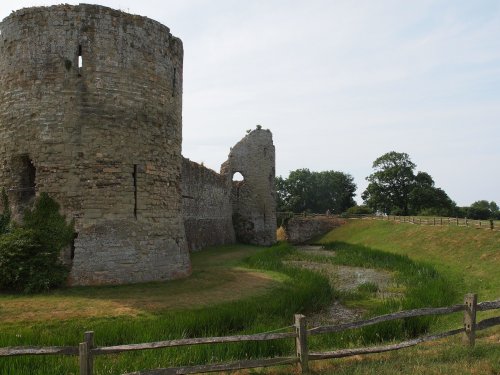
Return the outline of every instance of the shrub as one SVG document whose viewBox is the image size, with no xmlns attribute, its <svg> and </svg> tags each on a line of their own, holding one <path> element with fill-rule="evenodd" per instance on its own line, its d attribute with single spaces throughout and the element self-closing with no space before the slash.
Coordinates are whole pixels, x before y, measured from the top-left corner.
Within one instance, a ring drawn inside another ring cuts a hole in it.
<svg viewBox="0 0 500 375">
<path fill-rule="evenodd" d="M 64 282 L 67 275 L 67 271 L 59 261 L 57 255 L 45 250 L 39 241 L 34 231 L 22 228 L 16 228 L 0 237 L 0 288 L 16 291 L 22 291 L 28 293 L 47 290 Z"/>
<path fill-rule="evenodd" d="M 67 224 L 64 216 L 59 213 L 60 205 L 46 193 L 41 193 L 40 197 L 36 200 L 32 210 L 27 210 L 24 215 L 23 226 L 24 228 L 33 230 L 44 249 L 59 255 L 62 249 L 70 244 L 74 236 L 73 223 Z"/>
<path fill-rule="evenodd" d="M 374 213 L 372 209 L 365 205 L 361 205 L 357 206 L 353 206 L 347 209 L 346 214 L 349 215 L 359 215 L 372 214 Z"/>
<path fill-rule="evenodd" d="M 8 198 L 7 194 L 4 188 L 2 188 L 1 193 L 1 198 L 2 206 L 3 210 L 1 215 L 0 213 L 0 235 L 7 233 L 9 229 L 11 214 Z"/>
<path fill-rule="evenodd" d="M 64 217 L 59 212 L 59 204 L 43 192 L 35 203 L 34 208 L 26 212 L 23 225 L 14 229 L 0 237 L 0 288 L 29 293 L 47 290 L 54 287 L 62 285 L 66 279 L 68 272 L 67 268 L 62 264 L 59 257 L 62 249 L 70 244 L 73 237 L 73 224 L 67 224 Z"/>
</svg>

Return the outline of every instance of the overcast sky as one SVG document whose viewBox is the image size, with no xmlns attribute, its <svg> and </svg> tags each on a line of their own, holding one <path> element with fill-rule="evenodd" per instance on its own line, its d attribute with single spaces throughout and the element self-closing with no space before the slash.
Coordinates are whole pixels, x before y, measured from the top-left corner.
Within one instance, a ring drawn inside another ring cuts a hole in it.
<svg viewBox="0 0 500 375">
<path fill-rule="evenodd" d="M 390 151 L 407 152 L 420 171 L 428 172 L 458 205 L 468 205 L 477 200 L 484 199 L 500 203 L 500 1 L 368 0 L 364 1 L 278 0 L 157 0 L 101 0 L 99 4 L 152 18 L 166 25 L 184 44 L 183 155 L 218 171 L 231 146 L 258 124 L 272 131 L 277 154 L 277 174 L 286 177 L 291 170 L 305 167 L 315 171 L 336 170 L 352 174 L 358 187 L 357 202 L 366 185 L 365 177 L 372 172 L 372 163 L 379 156 Z M 61 1 L 0 0 L 0 20 L 21 7 L 57 4 Z"/>
</svg>

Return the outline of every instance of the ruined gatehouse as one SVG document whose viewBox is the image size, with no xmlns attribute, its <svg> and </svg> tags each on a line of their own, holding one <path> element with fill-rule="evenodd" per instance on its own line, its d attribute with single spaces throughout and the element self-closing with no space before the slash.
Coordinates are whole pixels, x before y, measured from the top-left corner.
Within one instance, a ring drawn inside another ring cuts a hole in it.
<svg viewBox="0 0 500 375">
<path fill-rule="evenodd" d="M 46 192 L 59 202 L 68 220 L 74 220 L 77 234 L 73 245 L 63 257 L 71 267 L 70 283 L 78 285 L 139 282 L 184 277 L 190 274 L 190 251 L 213 245 L 233 243 L 237 240 L 249 243 L 269 245 L 275 242 L 274 149 L 270 130 L 255 129 L 233 147 L 219 174 L 182 157 L 182 88 L 183 48 L 181 40 L 173 36 L 167 27 L 153 20 L 100 6 L 81 4 L 27 8 L 14 12 L 0 23 L 0 186 L 7 190 L 14 215 L 18 220 L 39 192 Z M 244 181 L 233 183 L 232 178 L 237 171 L 245 177 Z"/>
</svg>

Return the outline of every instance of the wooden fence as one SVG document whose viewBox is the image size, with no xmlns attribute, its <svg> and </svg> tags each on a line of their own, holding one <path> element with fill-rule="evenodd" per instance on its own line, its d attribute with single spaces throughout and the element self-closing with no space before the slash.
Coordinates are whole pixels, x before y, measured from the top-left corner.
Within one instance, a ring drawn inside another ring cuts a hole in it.
<svg viewBox="0 0 500 375">
<path fill-rule="evenodd" d="M 331 215 L 311 213 L 276 212 L 278 220 L 287 220 L 296 217 L 304 218 L 311 217 L 324 217 L 350 219 L 365 219 L 389 221 L 393 221 L 401 223 L 406 223 L 419 225 L 442 226 L 461 226 L 481 229 L 500 230 L 500 220 L 479 220 L 466 218 L 448 217 L 411 216 L 387 215 L 359 214 L 355 214 L 349 215 L 345 214 L 339 215 Z"/>
<path fill-rule="evenodd" d="M 500 222 L 497 220 L 480 220 L 464 218 L 440 217 L 404 216 L 389 215 L 385 216 L 369 215 L 360 215 L 360 217 L 353 216 L 349 216 L 346 218 L 355 218 L 372 219 L 388 221 L 395 221 L 401 223 L 406 223 L 419 225 L 442 226 L 461 226 L 474 228 L 496 230 L 500 229 Z"/>
<path fill-rule="evenodd" d="M 77 346 L 59 347 L 10 347 L 0 348 L 0 357 L 27 355 L 71 355 L 79 357 L 80 375 L 92 375 L 94 357 L 100 355 L 114 354 L 123 352 L 193 345 L 253 341 L 265 341 L 283 339 L 295 339 L 296 352 L 294 356 L 259 359 L 244 360 L 227 363 L 222 363 L 194 366 L 164 368 L 132 372 L 123 375 L 169 375 L 192 374 L 208 372 L 227 371 L 272 366 L 297 364 L 302 374 L 309 373 L 309 361 L 344 357 L 397 350 L 423 343 L 462 333 L 464 345 L 474 346 L 477 331 L 492 327 L 500 324 L 500 316 L 486 319 L 476 323 L 476 312 L 481 311 L 500 309 L 500 300 L 477 303 L 477 294 L 467 294 L 464 299 L 464 303 L 448 307 L 414 309 L 383 315 L 360 321 L 336 325 L 316 327 L 311 329 L 306 329 L 306 317 L 302 315 L 295 315 L 295 332 L 257 334 L 220 337 L 181 339 L 146 343 L 99 347 L 94 345 L 94 332 L 88 332 L 84 333 L 84 341 Z M 339 332 L 403 318 L 450 314 L 460 311 L 464 311 L 462 328 L 421 337 L 395 344 L 351 349 L 343 349 L 325 352 L 308 352 L 308 336 Z"/>
</svg>

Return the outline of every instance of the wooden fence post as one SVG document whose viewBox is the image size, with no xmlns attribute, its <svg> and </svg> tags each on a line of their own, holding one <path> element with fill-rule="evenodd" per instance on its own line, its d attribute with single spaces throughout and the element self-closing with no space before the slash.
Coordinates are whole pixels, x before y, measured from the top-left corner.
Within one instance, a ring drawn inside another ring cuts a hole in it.
<svg viewBox="0 0 500 375">
<path fill-rule="evenodd" d="M 308 348 L 307 337 L 306 320 L 305 316 L 300 314 L 295 314 L 295 326 L 297 335 L 296 342 L 296 354 L 299 360 L 299 369 L 301 374 L 309 374 L 308 357 Z"/>
<path fill-rule="evenodd" d="M 89 354 L 87 342 L 83 342 L 79 344 L 79 361 L 80 375 L 89 375 L 88 368 L 88 354 Z"/>
<path fill-rule="evenodd" d="M 492 220 L 490 220 L 490 229 L 493 230 L 494 228 L 494 221 Z"/>
<path fill-rule="evenodd" d="M 468 220 L 466 216 L 465 219 L 465 226 L 468 226 Z"/>
<path fill-rule="evenodd" d="M 477 299 L 477 294 L 466 294 L 464 298 L 465 309 L 464 312 L 464 326 L 465 330 L 464 334 L 463 339 L 464 344 L 471 347 L 474 347 L 475 341 L 476 321 Z"/>
<path fill-rule="evenodd" d="M 94 345 L 93 341 L 94 335 L 94 331 L 89 331 L 84 333 L 84 342 L 79 344 L 79 355 L 80 375 L 93 375 L 93 357 L 91 351 Z"/>
</svg>

